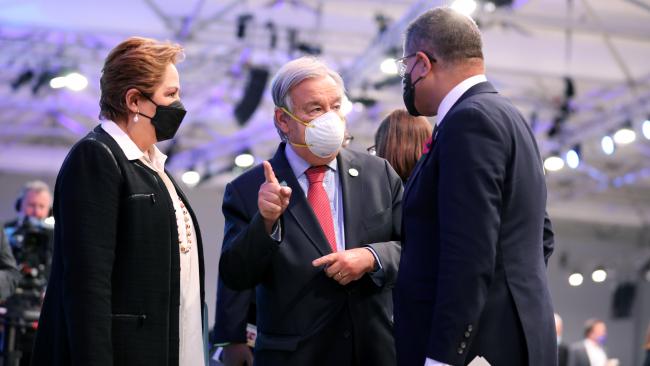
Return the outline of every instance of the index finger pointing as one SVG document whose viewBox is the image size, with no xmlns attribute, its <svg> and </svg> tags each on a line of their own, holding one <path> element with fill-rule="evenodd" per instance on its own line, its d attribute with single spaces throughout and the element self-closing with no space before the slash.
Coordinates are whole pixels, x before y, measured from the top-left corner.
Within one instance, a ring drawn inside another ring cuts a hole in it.
<svg viewBox="0 0 650 366">
<path fill-rule="evenodd" d="M 267 183 L 274 183 L 278 184 L 279 183 L 274 173 L 273 169 L 271 165 L 268 161 L 264 161 L 263 163 L 265 179 Z"/>
<path fill-rule="evenodd" d="M 312 263 L 313 267 L 317 267 L 325 265 L 329 265 L 335 261 L 335 257 L 334 254 L 328 254 L 328 255 L 315 259 Z"/>
</svg>

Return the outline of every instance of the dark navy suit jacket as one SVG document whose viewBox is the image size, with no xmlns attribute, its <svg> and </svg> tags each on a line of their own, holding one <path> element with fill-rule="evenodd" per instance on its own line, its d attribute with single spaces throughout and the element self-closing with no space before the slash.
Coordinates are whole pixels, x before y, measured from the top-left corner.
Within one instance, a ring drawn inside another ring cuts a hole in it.
<svg viewBox="0 0 650 366">
<path fill-rule="evenodd" d="M 492 365 L 503 366 L 537 365 L 542 366 L 557 365 L 557 356 L 553 312 L 547 282 L 545 264 L 553 249 L 553 234 L 545 212 L 546 188 L 541 158 L 532 132 L 521 114 L 486 81 L 474 86 L 461 96 L 441 123 L 431 151 L 420 159 L 406 187 L 403 202 L 402 251 L 398 281 L 394 294 L 395 306 L 395 335 L 399 365 L 423 365 L 426 357 L 453 365 L 467 365 L 477 354 L 485 357 Z"/>
<path fill-rule="evenodd" d="M 241 341 L 251 290 L 256 290 L 258 332 L 255 349 L 255 364 L 291 366 L 318 365 L 361 365 L 392 366 L 396 363 L 392 327 L 392 290 L 396 278 L 400 252 L 400 235 L 402 184 L 399 177 L 385 160 L 367 154 L 344 149 L 340 151 L 337 160 L 343 198 L 346 249 L 369 246 L 377 253 L 383 269 L 371 276 L 367 274 L 345 287 L 325 275 L 323 269 L 312 267 L 312 261 L 331 252 L 329 244 L 285 156 L 283 142 L 270 162 L 279 181 L 285 181 L 293 192 L 287 209 L 282 216 L 282 240 L 278 243 L 267 234 L 257 204 L 259 187 L 265 180 L 262 165 L 255 167 L 227 185 L 223 203 L 223 212 L 226 220 L 224 240 L 220 262 L 220 285 L 218 295 L 222 300 L 217 302 L 218 332 L 218 337 L 231 335 Z"/>
</svg>

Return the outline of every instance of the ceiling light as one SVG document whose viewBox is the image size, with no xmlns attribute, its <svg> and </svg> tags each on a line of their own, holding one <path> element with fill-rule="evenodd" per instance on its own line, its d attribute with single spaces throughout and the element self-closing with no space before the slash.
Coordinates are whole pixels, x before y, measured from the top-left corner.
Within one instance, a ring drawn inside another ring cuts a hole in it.
<svg viewBox="0 0 650 366">
<path fill-rule="evenodd" d="M 183 173 L 181 178 L 184 183 L 189 187 L 193 187 L 197 185 L 200 182 L 201 178 L 200 174 L 197 171 L 193 170 L 189 170 Z"/>
<path fill-rule="evenodd" d="M 544 164 L 544 168 L 549 171 L 556 171 L 561 170 L 564 166 L 564 161 L 558 156 L 554 154 L 554 155 L 549 157 L 545 159 Z"/>
<path fill-rule="evenodd" d="M 472 0 L 454 0 L 450 7 L 457 12 L 467 16 L 471 16 L 471 15 L 475 10 L 477 6 L 477 5 L 476 1 Z"/>
<path fill-rule="evenodd" d="M 607 273 L 605 269 L 601 267 L 599 267 L 593 271 L 591 276 L 593 281 L 599 283 L 603 282 L 605 281 L 607 277 Z"/>
<path fill-rule="evenodd" d="M 235 159 L 235 165 L 242 168 L 247 168 L 253 165 L 255 161 L 255 160 L 254 156 L 248 153 L 243 153 L 238 155 Z"/>
<path fill-rule="evenodd" d="M 565 157 L 567 165 L 572 169 L 576 169 L 579 166 L 580 162 L 580 152 L 579 154 L 580 149 L 579 146 L 577 146 L 567 152 Z"/>
<path fill-rule="evenodd" d="M 607 135 L 609 136 L 604 136 L 601 141 L 601 147 L 604 153 L 608 155 L 612 155 L 614 153 L 615 149 L 614 141 L 611 136 Z"/>
<path fill-rule="evenodd" d="M 398 72 L 396 63 L 394 58 L 387 58 L 380 63 L 380 68 L 383 73 L 390 75 L 397 75 Z"/>
<path fill-rule="evenodd" d="M 568 280 L 570 285 L 574 287 L 580 286 L 583 282 L 583 278 L 582 274 L 575 272 L 570 275 Z"/>
</svg>

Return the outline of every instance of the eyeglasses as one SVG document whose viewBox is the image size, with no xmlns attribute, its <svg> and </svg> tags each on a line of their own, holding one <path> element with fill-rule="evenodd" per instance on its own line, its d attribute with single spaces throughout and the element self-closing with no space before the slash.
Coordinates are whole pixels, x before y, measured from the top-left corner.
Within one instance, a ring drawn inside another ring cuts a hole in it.
<svg viewBox="0 0 650 366">
<path fill-rule="evenodd" d="M 406 62 L 406 60 L 414 56 L 416 56 L 417 52 L 416 52 L 400 58 L 396 60 L 395 61 L 397 67 L 398 75 L 402 78 L 404 78 L 406 74 L 407 67 Z M 424 53 L 431 62 L 434 63 L 436 62 L 436 59 L 425 52 L 423 51 L 418 51 Z"/>
<path fill-rule="evenodd" d="M 376 155 L 376 145 L 373 145 L 371 146 L 366 149 L 368 153 L 372 155 Z"/>
</svg>

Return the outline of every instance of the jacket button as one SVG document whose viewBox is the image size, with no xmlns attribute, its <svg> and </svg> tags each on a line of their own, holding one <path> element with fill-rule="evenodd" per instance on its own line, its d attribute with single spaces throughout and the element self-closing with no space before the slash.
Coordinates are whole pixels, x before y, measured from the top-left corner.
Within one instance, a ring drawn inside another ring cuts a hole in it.
<svg viewBox="0 0 650 366">
<path fill-rule="evenodd" d="M 344 339 L 345 338 L 349 338 L 351 334 L 349 330 L 348 332 L 347 330 L 343 332 Z"/>
<path fill-rule="evenodd" d="M 473 327 L 471 324 L 467 326 L 467 330 L 468 332 L 472 332 L 473 328 Z"/>
<path fill-rule="evenodd" d="M 469 338 L 471 334 L 469 333 L 471 332 L 467 331 L 464 333 L 464 336 L 465 338 Z"/>
<path fill-rule="evenodd" d="M 464 351 L 462 348 L 458 348 L 457 351 L 457 352 L 459 355 L 463 354 L 463 350 Z"/>
<path fill-rule="evenodd" d="M 464 342 L 461 342 L 460 344 L 460 348 L 465 349 L 467 346 L 468 345 Z"/>
</svg>

